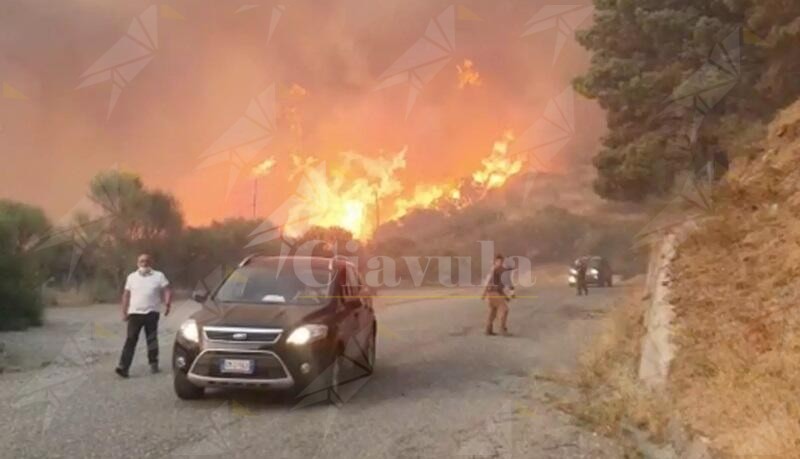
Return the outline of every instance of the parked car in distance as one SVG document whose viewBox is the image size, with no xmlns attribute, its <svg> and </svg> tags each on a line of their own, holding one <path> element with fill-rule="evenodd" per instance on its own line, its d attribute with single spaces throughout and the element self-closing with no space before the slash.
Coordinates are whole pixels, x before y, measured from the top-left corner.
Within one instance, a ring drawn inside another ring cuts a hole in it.
<svg viewBox="0 0 800 459">
<path fill-rule="evenodd" d="M 603 287 L 613 287 L 613 271 L 607 259 L 600 256 L 584 256 L 575 260 L 569 269 L 568 282 L 570 286 L 575 286 L 577 278 L 577 267 L 581 261 L 585 262 L 587 266 L 587 270 L 586 275 L 587 285 Z"/>
<path fill-rule="evenodd" d="M 205 306 L 181 325 L 175 339 L 173 354 L 174 390 L 180 399 L 201 398 L 208 387 L 290 390 L 298 394 L 313 390 L 312 383 L 322 390 L 336 392 L 341 382 L 372 373 L 375 363 L 377 328 L 370 289 L 366 286 L 356 266 L 342 258 L 253 256 L 245 259 L 213 292 L 196 291 L 192 298 Z"/>
</svg>

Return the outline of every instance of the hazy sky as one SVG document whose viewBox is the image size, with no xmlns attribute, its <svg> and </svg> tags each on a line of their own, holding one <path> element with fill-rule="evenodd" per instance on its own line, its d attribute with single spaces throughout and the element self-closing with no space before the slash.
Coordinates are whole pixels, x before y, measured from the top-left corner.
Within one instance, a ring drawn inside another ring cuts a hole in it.
<svg viewBox="0 0 800 459">
<path fill-rule="evenodd" d="M 341 152 L 349 151 L 370 157 L 393 154 L 406 148 L 406 166 L 397 172 L 408 191 L 417 183 L 438 183 L 471 174 L 507 129 L 519 135 L 546 114 L 548 103 L 569 87 L 570 80 L 586 66 L 588 57 L 567 32 L 585 12 L 574 10 L 566 20 L 543 13 L 547 1 L 466 1 L 456 4 L 435 0 L 246 1 L 176 0 L 158 4 L 145 1 L 63 0 L 6 0 L 0 7 L 0 80 L 4 85 L 0 106 L 0 196 L 42 206 L 56 221 L 80 201 L 92 176 L 100 170 L 114 167 L 139 173 L 148 186 L 168 190 L 177 196 L 190 224 L 249 213 L 252 182 L 248 170 L 268 157 L 277 160 L 274 168 L 259 184 L 260 210 L 265 215 L 292 190 L 290 154 L 321 159 L 332 166 L 343 165 Z M 589 162 L 603 128 L 603 115 L 594 104 L 575 96 L 575 119 L 569 141 L 552 163 L 563 171 Z M 477 72 L 480 84 L 460 87 L 459 73 Z M 238 151 L 233 160 L 227 160 L 226 148 Z M 217 164 L 202 164 L 212 156 Z M 409 105 L 410 91 L 418 93 Z"/>
</svg>

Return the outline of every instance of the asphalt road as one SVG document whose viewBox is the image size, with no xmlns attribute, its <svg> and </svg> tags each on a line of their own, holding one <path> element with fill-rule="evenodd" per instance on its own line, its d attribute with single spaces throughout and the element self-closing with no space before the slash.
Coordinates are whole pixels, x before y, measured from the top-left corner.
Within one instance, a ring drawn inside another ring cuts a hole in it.
<svg viewBox="0 0 800 459">
<path fill-rule="evenodd" d="M 162 374 L 149 375 L 142 340 L 128 381 L 120 379 L 112 372 L 122 343 L 123 326 L 116 306 L 52 309 L 45 328 L 22 334 L 0 334 L 8 353 L 27 353 L 26 363 L 37 368 L 0 373 L 0 456 L 5 457 L 183 457 L 206 456 L 292 458 L 496 457 L 507 458 L 620 457 L 619 451 L 610 442 L 578 428 L 548 401 L 570 389 L 541 377 L 573 370 L 580 349 L 598 328 L 599 319 L 626 288 L 592 289 L 589 297 L 576 297 L 570 288 L 538 287 L 511 303 L 510 327 L 513 337 L 483 336 L 486 307 L 474 297 L 475 291 L 418 291 L 387 292 L 378 300 L 379 339 L 376 373 L 345 390 L 346 403 L 339 407 L 325 405 L 297 408 L 294 400 L 265 393 L 241 391 L 212 392 L 201 401 L 183 402 L 174 395 L 168 365 L 174 329 L 197 305 L 183 302 L 162 324 Z M 441 298 L 415 298 L 409 296 L 436 296 L 445 293 Z"/>
</svg>

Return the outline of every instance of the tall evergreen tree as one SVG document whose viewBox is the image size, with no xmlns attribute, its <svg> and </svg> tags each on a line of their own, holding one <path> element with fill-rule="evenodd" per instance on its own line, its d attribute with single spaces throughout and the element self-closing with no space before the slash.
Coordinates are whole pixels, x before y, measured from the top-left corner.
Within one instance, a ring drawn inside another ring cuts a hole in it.
<svg viewBox="0 0 800 459">
<path fill-rule="evenodd" d="M 677 174 L 703 165 L 722 149 L 729 155 L 738 138 L 771 117 L 779 109 L 794 101 L 800 93 L 800 2 L 794 0 L 596 0 L 593 27 L 577 33 L 578 41 L 593 53 L 590 69 L 574 81 L 575 88 L 585 96 L 597 100 L 606 111 L 609 131 L 594 161 L 599 173 L 595 186 L 598 193 L 611 199 L 634 200 L 669 191 Z"/>
</svg>

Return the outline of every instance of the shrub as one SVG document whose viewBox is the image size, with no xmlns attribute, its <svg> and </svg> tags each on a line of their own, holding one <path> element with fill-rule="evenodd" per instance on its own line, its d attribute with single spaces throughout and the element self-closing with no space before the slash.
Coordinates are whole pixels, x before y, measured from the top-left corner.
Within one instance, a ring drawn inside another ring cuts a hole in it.
<svg viewBox="0 0 800 459">
<path fill-rule="evenodd" d="M 40 293 L 33 276 L 27 272 L 24 260 L 6 253 L 0 253 L 0 330 L 17 330 L 36 325 L 42 325 L 43 306 Z"/>
<path fill-rule="evenodd" d="M 108 303 L 119 302 L 122 293 L 117 289 L 112 281 L 102 276 L 97 276 L 88 282 L 85 288 L 87 288 L 89 296 L 93 302 Z"/>
<path fill-rule="evenodd" d="M 34 243 L 38 237 L 49 229 L 49 223 L 41 210 L 30 206 L 6 200 L 0 200 L 0 329 L 4 330 L 21 329 L 42 323 L 43 307 L 39 285 L 41 285 L 41 272 L 40 261 L 35 253 L 28 250 Z"/>
</svg>

